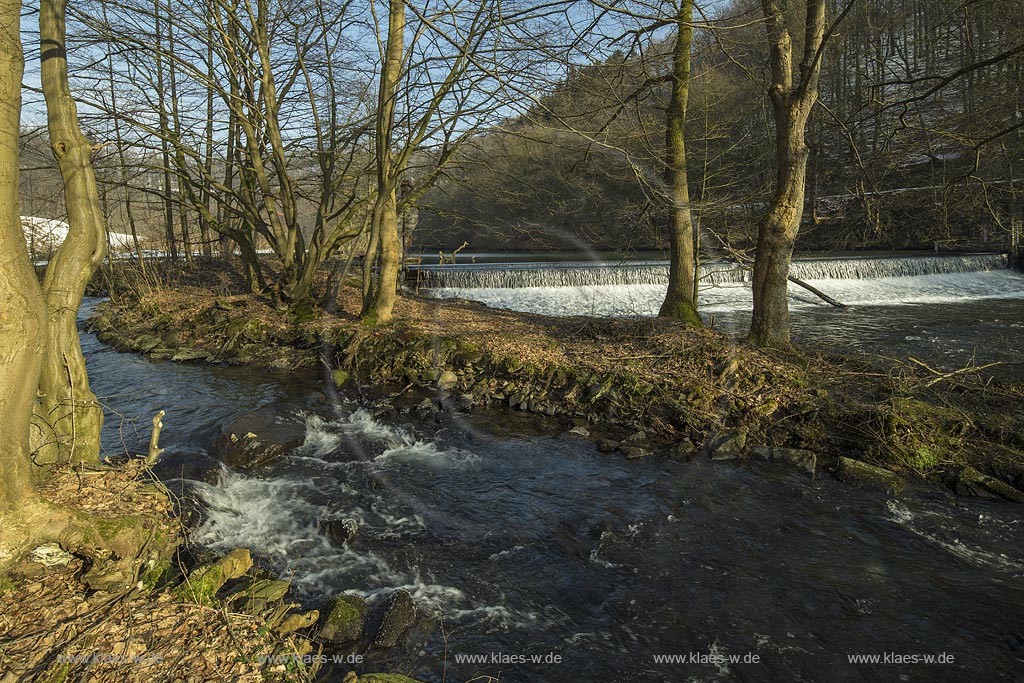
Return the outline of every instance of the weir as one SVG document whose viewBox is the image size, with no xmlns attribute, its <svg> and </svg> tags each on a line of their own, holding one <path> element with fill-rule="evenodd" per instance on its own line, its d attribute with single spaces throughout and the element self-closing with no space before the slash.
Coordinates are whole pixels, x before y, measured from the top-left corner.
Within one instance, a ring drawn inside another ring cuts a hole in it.
<svg viewBox="0 0 1024 683">
<path fill-rule="evenodd" d="M 420 288 L 503 288 L 663 284 L 668 283 L 668 261 L 620 261 L 616 262 L 550 262 L 423 265 L 407 265 L 407 283 Z M 844 257 L 828 258 L 797 258 L 792 264 L 791 275 L 802 280 L 851 280 L 994 271 L 1008 268 L 1009 263 L 1007 254 L 958 254 L 952 255 Z M 750 270 L 731 262 L 706 262 L 701 268 L 701 282 L 703 286 L 745 282 L 750 280 Z"/>
</svg>

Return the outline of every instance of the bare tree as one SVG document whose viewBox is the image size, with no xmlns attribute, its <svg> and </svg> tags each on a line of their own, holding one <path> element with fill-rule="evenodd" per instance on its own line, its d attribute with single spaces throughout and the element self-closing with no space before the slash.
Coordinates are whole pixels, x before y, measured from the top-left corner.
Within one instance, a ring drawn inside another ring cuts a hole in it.
<svg viewBox="0 0 1024 683">
<path fill-rule="evenodd" d="M 757 345 L 788 345 L 790 337 L 788 301 L 788 277 L 794 247 L 803 214 L 808 153 L 805 136 L 808 120 L 818 96 L 818 84 L 823 61 L 823 50 L 833 31 L 826 25 L 826 0 L 805 0 L 798 4 L 804 11 L 802 55 L 797 76 L 794 61 L 794 41 L 789 29 L 788 4 L 783 0 L 761 0 L 769 48 L 770 86 L 768 93 L 775 125 L 775 148 L 776 170 L 775 187 L 765 213 L 759 224 L 753 278 L 753 313 L 749 338 Z M 848 4 L 839 19 L 849 10 Z"/>
</svg>

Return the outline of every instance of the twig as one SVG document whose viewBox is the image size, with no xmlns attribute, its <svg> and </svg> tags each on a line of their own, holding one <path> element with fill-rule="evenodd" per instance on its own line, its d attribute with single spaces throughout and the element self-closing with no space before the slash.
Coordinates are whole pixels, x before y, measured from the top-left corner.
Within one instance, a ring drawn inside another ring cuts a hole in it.
<svg viewBox="0 0 1024 683">
<path fill-rule="evenodd" d="M 152 421 L 153 426 L 146 463 L 147 467 L 155 464 L 158 458 L 164 449 L 159 448 L 159 437 L 163 426 L 162 422 L 162 418 L 165 414 L 165 410 L 160 410 L 154 417 Z"/>
</svg>

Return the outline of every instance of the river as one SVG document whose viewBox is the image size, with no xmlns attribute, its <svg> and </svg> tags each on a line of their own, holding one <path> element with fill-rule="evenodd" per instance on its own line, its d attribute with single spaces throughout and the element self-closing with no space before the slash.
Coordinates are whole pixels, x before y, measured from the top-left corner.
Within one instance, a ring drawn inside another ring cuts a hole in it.
<svg viewBox="0 0 1024 683">
<path fill-rule="evenodd" d="M 263 565 L 293 582 L 298 597 L 309 606 L 344 590 L 378 601 L 394 588 L 406 587 L 437 627 L 391 652 L 372 655 L 363 669 L 403 671 L 427 681 L 639 681 L 1019 681 L 1024 671 L 1024 529 L 1019 506 L 954 496 L 924 487 L 895 497 L 767 466 L 726 462 L 683 463 L 656 456 L 637 461 L 600 453 L 592 443 L 545 419 L 491 412 L 425 421 L 394 403 L 366 401 L 324 390 L 319 378 L 238 368 L 180 365 L 116 352 L 85 333 L 83 343 L 93 388 L 108 410 L 103 443 L 107 453 L 144 452 L 152 413 L 166 409 L 162 476 L 202 516 L 193 540 L 215 550 L 250 547 Z M 232 472 L 209 457 L 213 434 L 228 420 L 267 406 L 304 428 L 305 444 L 257 472 Z M 323 519 L 354 518 L 361 528 L 351 546 L 334 544 L 319 528 Z M 325 680 L 339 680 L 346 667 L 326 667 Z M 919 663 L 888 663 L 914 656 Z M 862 656 L 880 663 L 853 663 Z"/>
</svg>

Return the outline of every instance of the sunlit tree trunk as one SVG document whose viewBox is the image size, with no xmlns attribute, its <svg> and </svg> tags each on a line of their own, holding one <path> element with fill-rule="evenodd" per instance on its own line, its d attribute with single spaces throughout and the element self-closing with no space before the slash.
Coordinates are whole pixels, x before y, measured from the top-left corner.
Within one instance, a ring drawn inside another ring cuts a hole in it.
<svg viewBox="0 0 1024 683">
<path fill-rule="evenodd" d="M 393 314 L 400 267 L 401 247 L 398 231 L 397 186 L 400 170 L 395 167 L 392 145 L 398 84 L 401 76 L 404 47 L 405 7 L 403 0 L 390 0 L 388 28 L 385 57 L 380 79 L 376 137 L 377 197 L 374 205 L 373 232 L 379 240 L 380 267 L 375 289 L 363 313 L 364 319 L 378 323 L 388 322 Z M 367 260 L 371 260 L 377 250 L 371 238 L 372 251 L 367 252 Z"/>
<path fill-rule="evenodd" d="M 48 265 L 43 284 L 48 320 L 47 344 L 39 389 L 40 445 L 45 445 L 39 456 L 43 465 L 53 461 L 92 462 L 98 460 L 102 410 L 90 389 L 76 325 L 77 314 L 87 284 L 105 256 L 106 246 L 104 223 L 91 160 L 92 146 L 79 129 L 77 108 L 69 90 L 65 46 L 65 0 L 42 0 L 40 5 L 41 81 L 47 107 L 50 144 L 63 180 L 70 233 Z"/>
<path fill-rule="evenodd" d="M 758 227 L 757 248 L 753 272 L 753 314 L 749 339 L 757 345 L 784 346 L 789 344 L 788 278 L 793 249 L 803 215 L 808 150 L 805 140 L 807 122 L 818 95 L 818 78 L 822 61 L 820 52 L 825 36 L 825 0 L 806 0 L 805 33 L 799 83 L 794 85 L 792 39 L 788 30 L 782 0 L 762 0 L 770 52 L 769 59 L 772 82 L 769 92 L 775 126 L 776 177 L 773 195 Z"/>
<path fill-rule="evenodd" d="M 30 427 L 42 363 L 45 343 L 46 319 L 43 298 L 35 272 L 29 261 L 19 210 L 19 138 L 22 78 L 24 63 L 20 39 L 20 1 L 0 0 L 0 473 L 0 515 L 17 507 L 30 492 Z"/>
</svg>

